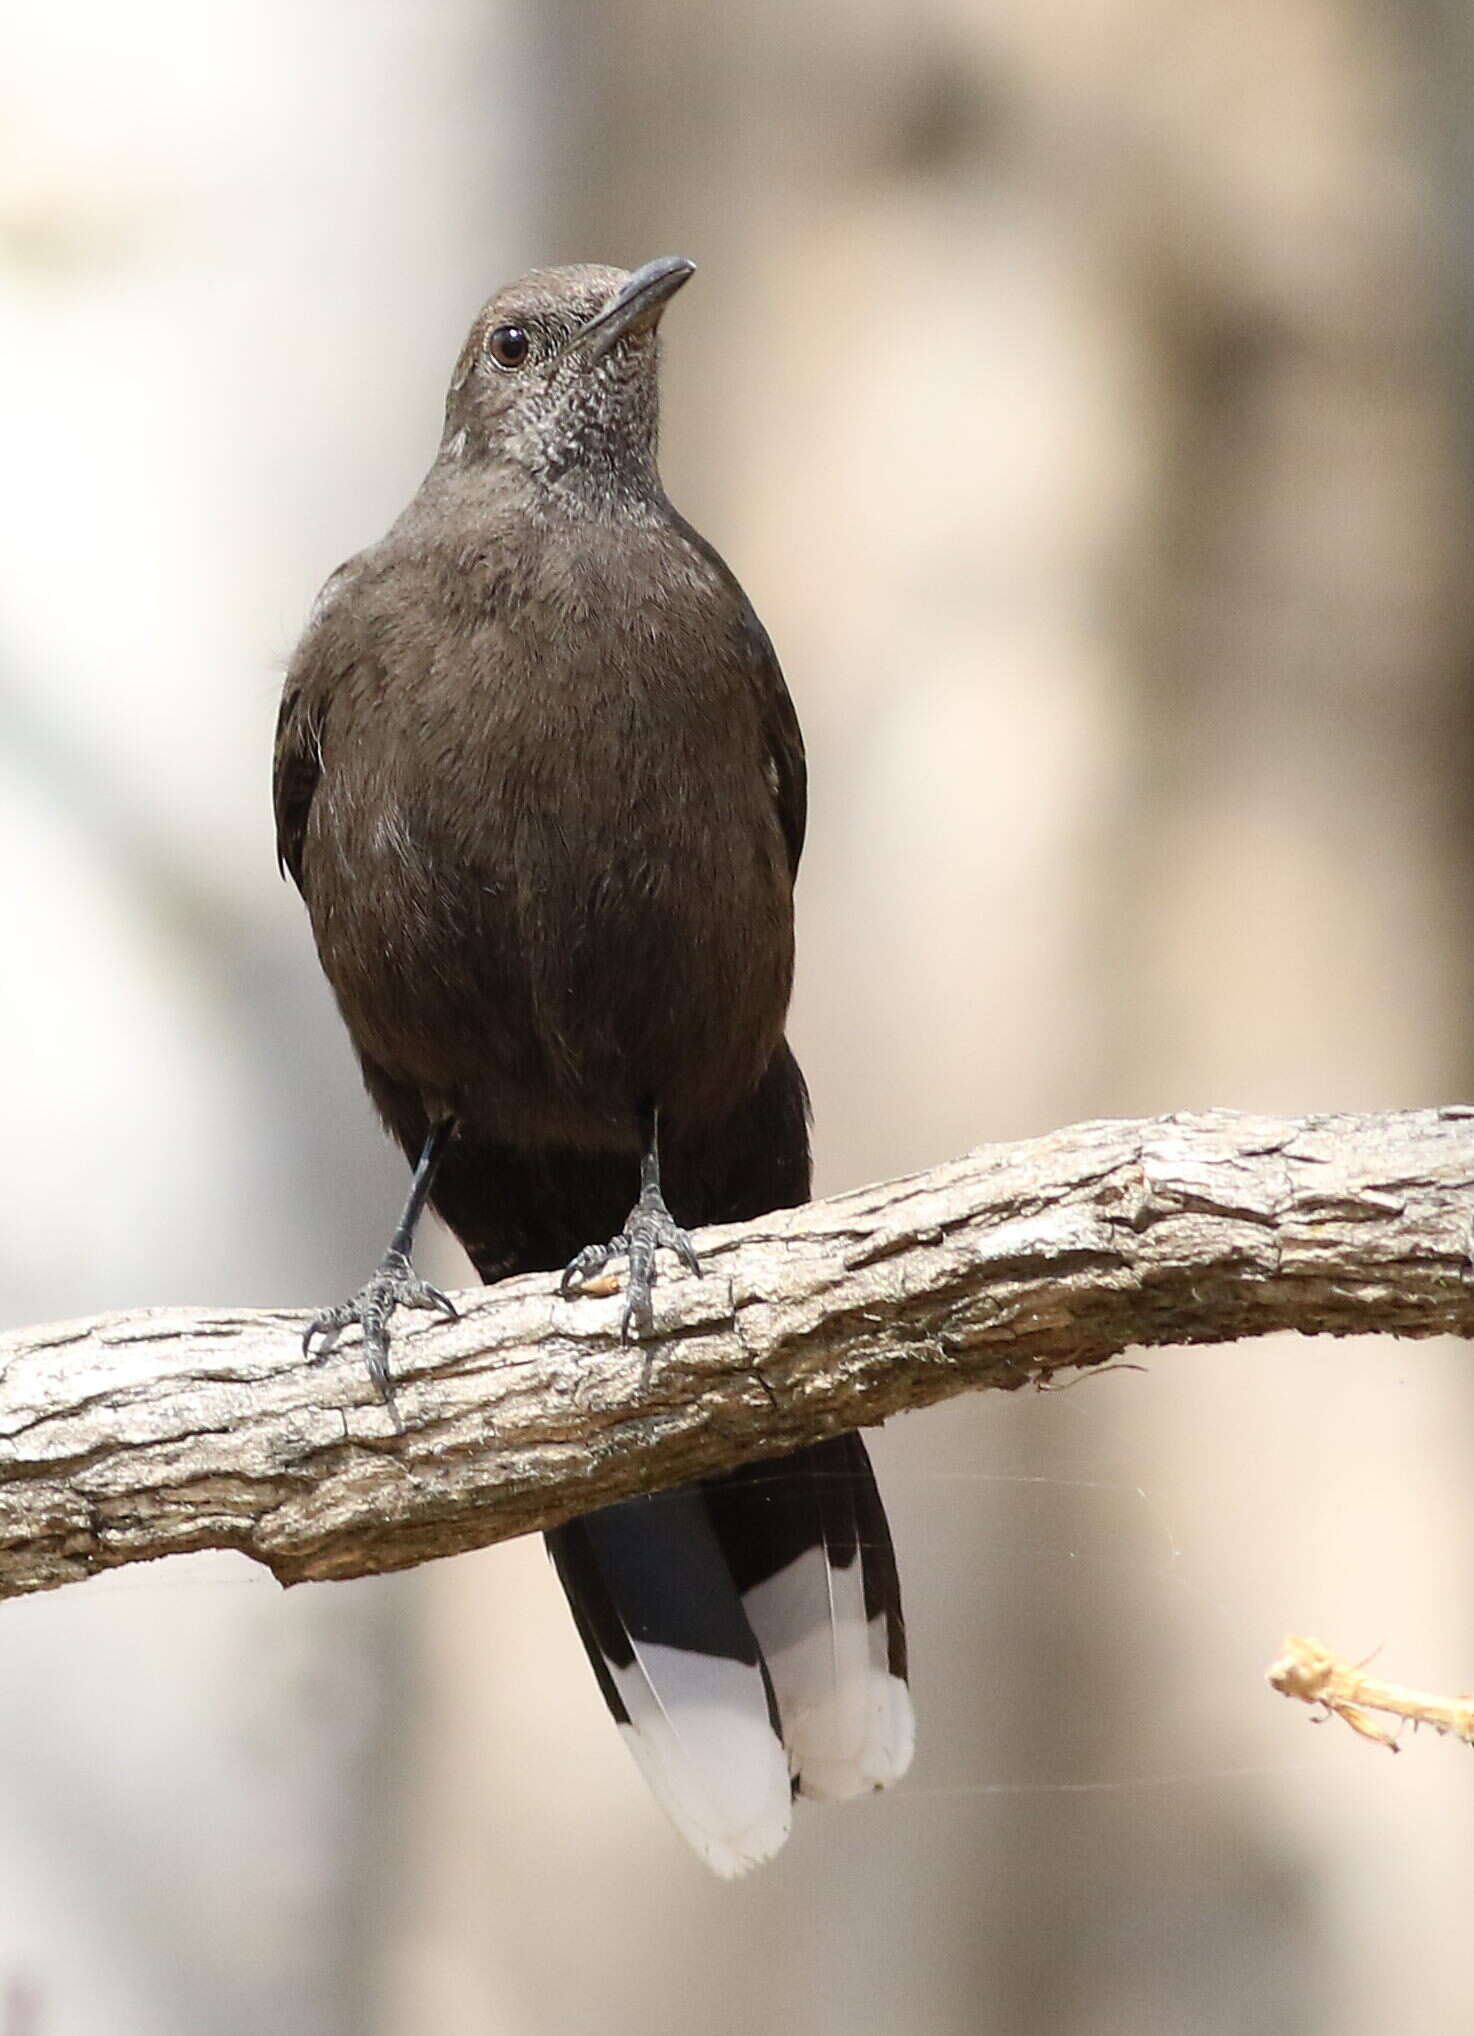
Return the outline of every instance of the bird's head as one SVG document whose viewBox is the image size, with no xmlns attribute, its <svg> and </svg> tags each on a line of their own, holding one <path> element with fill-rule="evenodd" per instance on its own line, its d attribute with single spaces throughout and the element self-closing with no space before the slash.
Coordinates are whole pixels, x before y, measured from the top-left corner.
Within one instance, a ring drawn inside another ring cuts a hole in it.
<svg viewBox="0 0 1474 2036">
<path fill-rule="evenodd" d="M 695 264 L 682 257 L 664 257 L 631 272 L 591 264 L 537 271 L 498 292 L 478 316 L 462 351 L 448 395 L 440 462 L 466 465 L 490 461 L 519 468 L 533 480 L 586 503 L 612 502 L 656 489 L 658 327 L 665 305 L 693 272 Z"/>
</svg>

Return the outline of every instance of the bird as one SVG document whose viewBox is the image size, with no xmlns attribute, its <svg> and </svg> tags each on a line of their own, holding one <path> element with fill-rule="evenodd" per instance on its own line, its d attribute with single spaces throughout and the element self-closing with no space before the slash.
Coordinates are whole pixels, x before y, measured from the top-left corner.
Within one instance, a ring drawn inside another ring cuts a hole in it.
<svg viewBox="0 0 1474 2036">
<path fill-rule="evenodd" d="M 285 673 L 273 764 L 278 863 L 302 893 L 320 959 L 380 1117 L 413 1168 L 407 1200 L 382 1261 L 355 1296 L 315 1317 L 303 1341 L 321 1351 L 352 1329 L 397 1427 L 389 1338 L 398 1311 L 456 1312 L 411 1261 L 417 1221 L 433 1207 L 487 1284 L 515 1273 L 554 1273 L 570 1302 L 623 1261 L 625 1339 L 651 1339 L 662 1252 L 699 1276 L 695 1229 L 806 1202 L 811 1190 L 809 1095 L 785 1032 L 794 961 L 793 892 L 806 825 L 806 759 L 798 721 L 771 642 L 733 573 L 667 500 L 657 466 L 660 321 L 695 264 L 667 256 L 630 271 L 593 263 L 536 270 L 496 293 L 475 319 L 452 374 L 439 449 L 419 490 L 386 534 L 331 574 Z M 904 1622 L 893 1543 L 864 1442 L 852 1433 L 674 1490 L 615 1503 L 551 1530 L 546 1542 L 600 1689 L 658 1802 L 705 1863 L 727 1878 L 770 1858 L 788 1837 L 795 1795 L 838 1801 L 899 1780 L 915 1743 Z"/>
</svg>

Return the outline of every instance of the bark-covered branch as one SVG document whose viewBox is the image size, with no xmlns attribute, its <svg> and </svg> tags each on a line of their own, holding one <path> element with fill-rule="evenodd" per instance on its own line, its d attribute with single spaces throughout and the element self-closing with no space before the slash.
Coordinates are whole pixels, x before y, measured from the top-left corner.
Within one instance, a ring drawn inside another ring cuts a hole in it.
<svg viewBox="0 0 1474 2036">
<path fill-rule="evenodd" d="M 0 1596 L 57 1586 L 124 1563 L 206 1548 L 241 1549 L 286 1582 L 381 1572 L 521 1533 L 622 1495 L 661 1487 L 972 1388 L 1015 1388 L 1146 1345 L 1225 1341 L 1288 1328 L 1305 1333 L 1473 1334 L 1474 1108 L 1282 1121 L 1222 1113 L 1076 1127 L 1032 1142 L 989 1148 L 931 1171 L 702 1236 L 703 1280 L 671 1269 L 658 1292 L 659 1340 L 622 1348 L 618 1299 L 558 1299 L 551 1276 L 524 1277 L 464 1296 L 462 1321 L 442 1328 L 405 1317 L 393 1351 L 405 1432 L 397 1435 L 351 1344 L 327 1360 L 302 1357 L 300 1313 L 174 1310 L 105 1317 L 0 1337 Z"/>
</svg>

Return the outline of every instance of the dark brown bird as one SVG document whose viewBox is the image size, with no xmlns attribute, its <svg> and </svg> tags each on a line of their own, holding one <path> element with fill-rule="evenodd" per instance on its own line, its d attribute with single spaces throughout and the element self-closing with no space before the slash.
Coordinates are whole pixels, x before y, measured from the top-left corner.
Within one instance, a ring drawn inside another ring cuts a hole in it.
<svg viewBox="0 0 1474 2036">
<path fill-rule="evenodd" d="M 357 1296 L 315 1320 L 308 1341 L 359 1326 L 371 1372 L 393 1411 L 387 1326 L 397 1307 L 453 1309 L 410 1265 L 413 1229 L 427 1199 L 461 1240 L 482 1278 L 560 1268 L 569 1293 L 618 1255 L 628 1259 L 625 1332 L 652 1330 L 656 1253 L 663 1245 L 700 1270 L 686 1226 L 741 1219 L 806 1199 L 810 1180 L 806 1089 L 783 1033 L 793 965 L 792 891 L 805 828 L 805 761 L 798 724 L 769 640 L 727 566 L 669 505 L 656 472 L 658 321 L 693 264 L 667 257 L 630 274 L 594 265 L 536 272 L 497 295 L 475 322 L 452 378 L 440 451 L 417 495 L 384 539 L 341 567 L 323 589 L 289 671 L 278 725 L 275 782 L 279 859 L 304 894 L 319 952 L 382 1118 L 416 1166 L 409 1201 L 381 1266 Z M 853 1436 L 686 1491 L 603 1510 L 548 1537 L 602 1689 L 668 1812 L 719 1872 L 738 1872 L 783 1842 L 790 1789 L 837 1796 L 896 1779 L 911 1756 L 904 1636 L 888 1530 L 861 1442 Z"/>
</svg>

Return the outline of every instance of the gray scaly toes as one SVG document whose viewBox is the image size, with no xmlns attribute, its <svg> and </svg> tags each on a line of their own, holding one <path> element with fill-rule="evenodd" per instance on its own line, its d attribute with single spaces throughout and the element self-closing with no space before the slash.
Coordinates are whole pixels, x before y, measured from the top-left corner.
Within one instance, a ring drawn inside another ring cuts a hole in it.
<svg viewBox="0 0 1474 2036">
<path fill-rule="evenodd" d="M 317 1353 L 324 1356 L 334 1348 L 343 1330 L 356 1325 L 361 1331 L 365 1358 L 375 1383 L 387 1405 L 394 1406 L 388 1363 L 390 1319 L 399 1308 L 436 1312 L 449 1321 L 459 1318 L 455 1305 L 444 1292 L 419 1278 L 406 1254 L 392 1249 L 358 1293 L 343 1303 L 316 1316 L 303 1334 L 303 1351 L 311 1357 L 315 1338 L 319 1339 Z"/>
<path fill-rule="evenodd" d="M 622 1340 L 629 1341 L 633 1330 L 644 1336 L 654 1331 L 653 1292 L 657 1277 L 656 1254 L 662 1246 L 673 1251 L 688 1270 L 700 1277 L 703 1270 L 689 1233 L 676 1224 L 658 1193 L 645 1193 L 631 1212 L 624 1230 L 604 1244 L 586 1246 L 569 1262 L 560 1279 L 560 1292 L 567 1298 L 603 1271 L 612 1258 L 627 1257 L 626 1303 L 622 1321 Z"/>
</svg>

